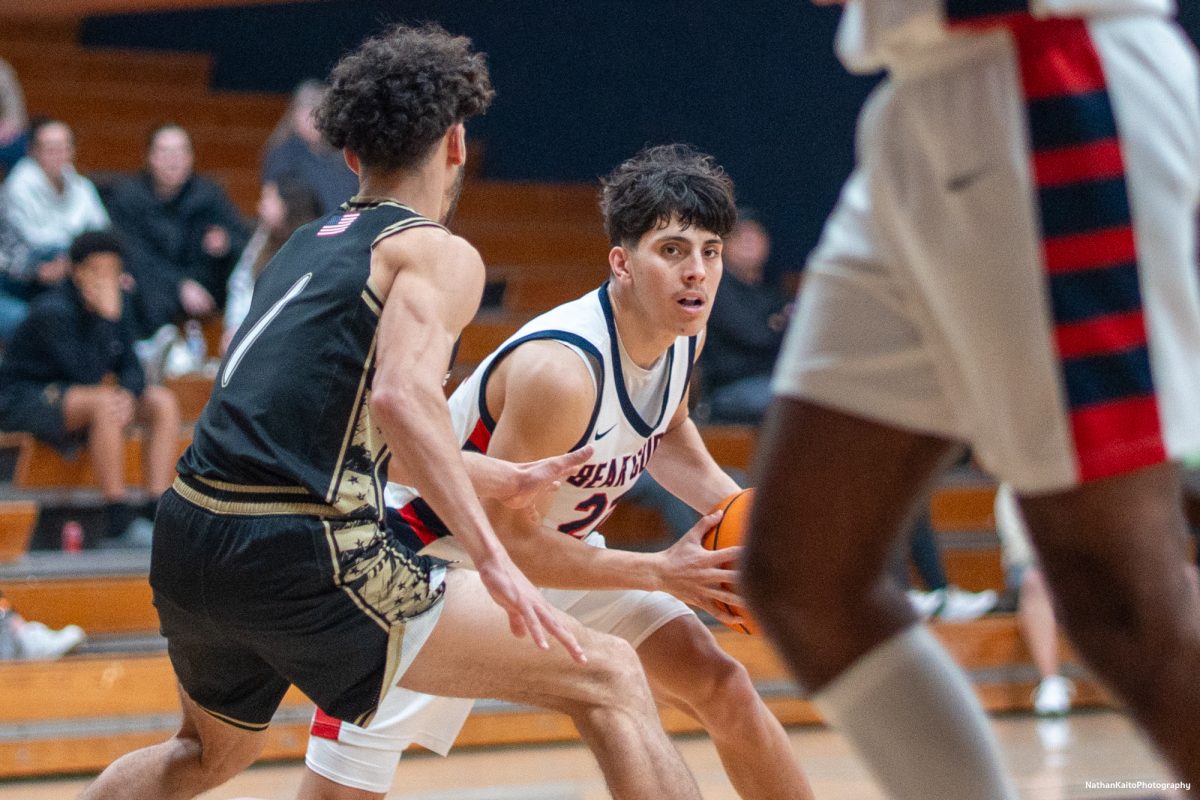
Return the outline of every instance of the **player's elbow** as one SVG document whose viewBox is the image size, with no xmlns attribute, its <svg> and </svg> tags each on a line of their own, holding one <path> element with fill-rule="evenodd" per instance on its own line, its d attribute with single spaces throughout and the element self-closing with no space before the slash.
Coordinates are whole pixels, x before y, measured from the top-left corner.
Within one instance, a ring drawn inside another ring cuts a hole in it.
<svg viewBox="0 0 1200 800">
<path fill-rule="evenodd" d="M 370 409 L 373 416 L 382 427 L 403 433 L 418 425 L 423 416 L 423 401 L 419 387 L 406 385 L 403 382 L 377 388 L 371 392 Z"/>
</svg>

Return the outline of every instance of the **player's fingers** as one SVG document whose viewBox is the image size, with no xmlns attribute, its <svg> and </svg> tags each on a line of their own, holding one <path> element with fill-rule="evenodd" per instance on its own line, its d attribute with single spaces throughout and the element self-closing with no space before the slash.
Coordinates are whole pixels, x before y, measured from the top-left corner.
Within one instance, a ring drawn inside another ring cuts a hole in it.
<svg viewBox="0 0 1200 800">
<path fill-rule="evenodd" d="M 536 607 L 533 604 L 527 603 L 522 607 L 523 621 L 526 629 L 535 645 L 543 650 L 549 649 L 549 644 L 546 632 L 539 617 Z"/>
<path fill-rule="evenodd" d="M 515 610 L 507 609 L 509 620 L 510 631 L 514 637 L 519 638 L 525 637 L 528 631 L 522 614 Z"/>
<path fill-rule="evenodd" d="M 587 656 L 572 631 L 568 628 L 549 610 L 545 610 L 542 620 L 548 633 L 561 643 L 573 660 L 581 664 L 587 664 Z"/>
<path fill-rule="evenodd" d="M 719 603 L 709 603 L 703 608 L 707 613 L 712 616 L 720 622 L 727 625 L 736 625 L 744 621 L 741 616 L 732 611 L 726 606 Z"/>
<path fill-rule="evenodd" d="M 546 459 L 543 462 L 547 476 L 556 480 L 560 480 L 572 474 L 594 454 L 594 448 L 590 444 L 576 450 L 557 456 Z"/>
<path fill-rule="evenodd" d="M 745 605 L 745 600 L 735 591 L 725 586 L 723 587 L 707 587 L 703 590 L 706 597 L 709 601 L 715 601 L 728 605 L 741 607 Z"/>
<path fill-rule="evenodd" d="M 712 528 L 719 523 L 722 518 L 724 513 L 721 509 L 704 516 L 690 529 L 685 533 L 683 538 L 689 538 L 693 540 L 698 541 Z"/>
<path fill-rule="evenodd" d="M 732 573 L 737 571 L 737 563 L 741 556 L 743 547 L 738 546 L 711 551 L 705 551 L 697 557 L 697 563 L 704 567 L 722 569 Z"/>
</svg>

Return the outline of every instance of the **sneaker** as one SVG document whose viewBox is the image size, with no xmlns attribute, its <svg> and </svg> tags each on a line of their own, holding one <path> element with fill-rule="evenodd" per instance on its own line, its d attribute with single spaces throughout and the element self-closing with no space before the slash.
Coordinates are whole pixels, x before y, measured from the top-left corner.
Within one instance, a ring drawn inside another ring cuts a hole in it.
<svg viewBox="0 0 1200 800">
<path fill-rule="evenodd" d="M 954 586 L 948 586 L 945 590 L 945 597 L 944 602 L 936 614 L 940 620 L 962 622 L 976 619 L 991 611 L 997 603 L 998 595 L 994 590 L 986 590 L 979 592 L 969 592 Z"/>
<path fill-rule="evenodd" d="M 910 603 L 922 620 L 928 620 L 936 614 L 941 609 L 945 602 L 945 591 L 940 589 L 928 592 L 911 589 L 906 593 Z"/>
<path fill-rule="evenodd" d="M 54 630 L 39 622 L 30 622 L 26 621 L 16 629 L 16 636 L 21 658 L 31 660 L 54 660 L 66 654 L 82 643 L 87 638 L 84 632 L 78 625 L 69 625 L 59 630 Z"/>
<path fill-rule="evenodd" d="M 1071 709 L 1071 701 L 1075 692 L 1074 683 L 1060 675 L 1052 675 L 1043 679 L 1036 688 L 1033 694 L 1033 705 L 1035 714 L 1042 716 L 1063 716 Z"/>
<path fill-rule="evenodd" d="M 124 549 L 151 548 L 152 544 L 154 525 L 152 521 L 140 516 L 133 518 L 120 535 L 101 539 L 96 543 L 97 549 L 109 550 Z"/>
</svg>

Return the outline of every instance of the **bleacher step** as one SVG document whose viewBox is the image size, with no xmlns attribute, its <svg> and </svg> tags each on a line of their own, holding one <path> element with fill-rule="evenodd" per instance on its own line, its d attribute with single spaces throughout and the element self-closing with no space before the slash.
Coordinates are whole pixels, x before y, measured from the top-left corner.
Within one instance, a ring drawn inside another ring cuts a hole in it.
<svg viewBox="0 0 1200 800">
<path fill-rule="evenodd" d="M 97 770 L 127 750 L 164 739 L 174 731 L 177 720 L 174 678 L 165 654 L 152 648 L 162 640 L 146 637 L 127 639 L 151 650 L 130 654 L 93 652 L 74 655 L 52 663 L 18 662 L 0 663 L 0 683 L 12 699 L 0 706 L 0 778 Z M 966 668 L 986 709 L 994 713 L 1028 710 L 1036 677 L 1011 616 L 997 616 L 976 622 L 934 625 L 934 632 Z M 577 734 L 566 716 L 499 701 L 480 701 L 458 741 L 458 746 L 490 746 L 577 739 Z M 804 700 L 763 638 L 742 635 L 720 627 L 713 629 L 721 646 L 745 665 L 770 708 L 786 725 L 820 723 L 815 707 Z M 270 731 L 266 759 L 301 759 L 312 704 L 294 688 L 288 695 Z M 1064 649 L 1068 673 L 1077 678 L 1076 708 L 1109 704 L 1107 696 L 1076 664 L 1070 649 Z M 673 710 L 663 709 L 663 723 L 673 734 L 700 730 L 696 722 Z"/>
</svg>

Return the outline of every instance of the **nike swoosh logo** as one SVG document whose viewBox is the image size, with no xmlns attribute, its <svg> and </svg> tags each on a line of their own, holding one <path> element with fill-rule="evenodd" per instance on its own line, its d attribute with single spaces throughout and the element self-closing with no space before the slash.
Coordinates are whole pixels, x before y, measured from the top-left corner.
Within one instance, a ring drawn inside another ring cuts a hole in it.
<svg viewBox="0 0 1200 800">
<path fill-rule="evenodd" d="M 972 171 L 950 178 L 946 183 L 946 189 L 951 192 L 956 193 L 960 192 L 968 188 L 991 171 L 992 168 L 989 166 L 976 169 Z"/>
<path fill-rule="evenodd" d="M 598 441 L 608 435 L 611 431 L 615 429 L 616 425 L 613 425 L 608 429 L 603 432 L 597 432 L 594 438 Z"/>
</svg>

